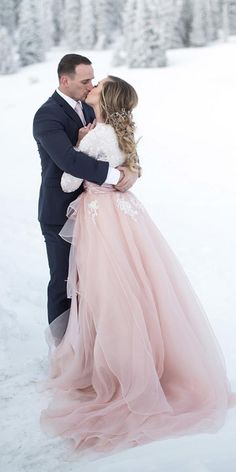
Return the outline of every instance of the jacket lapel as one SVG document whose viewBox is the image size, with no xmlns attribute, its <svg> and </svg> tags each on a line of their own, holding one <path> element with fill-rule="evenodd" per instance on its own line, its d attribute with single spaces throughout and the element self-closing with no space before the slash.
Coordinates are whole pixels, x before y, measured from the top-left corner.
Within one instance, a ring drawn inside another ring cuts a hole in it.
<svg viewBox="0 0 236 472">
<path fill-rule="evenodd" d="M 83 127 L 83 123 L 81 121 L 79 116 L 71 106 L 55 91 L 52 96 L 53 99 L 58 103 L 60 107 L 62 107 L 65 112 L 68 116 L 75 121 L 78 126 L 79 127 Z"/>
</svg>

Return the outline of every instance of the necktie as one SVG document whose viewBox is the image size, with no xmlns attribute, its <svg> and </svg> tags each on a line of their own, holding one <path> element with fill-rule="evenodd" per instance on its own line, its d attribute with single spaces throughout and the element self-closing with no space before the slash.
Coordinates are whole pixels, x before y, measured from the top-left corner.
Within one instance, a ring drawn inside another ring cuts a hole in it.
<svg viewBox="0 0 236 472">
<path fill-rule="evenodd" d="M 75 109 L 76 112 L 80 118 L 84 126 L 86 126 L 86 122 L 82 108 L 81 102 L 79 100 L 76 104 Z"/>
</svg>

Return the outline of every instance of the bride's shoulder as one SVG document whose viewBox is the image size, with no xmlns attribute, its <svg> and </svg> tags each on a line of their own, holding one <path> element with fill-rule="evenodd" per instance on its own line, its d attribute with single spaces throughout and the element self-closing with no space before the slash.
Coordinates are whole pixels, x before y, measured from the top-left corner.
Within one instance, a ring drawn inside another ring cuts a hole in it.
<svg viewBox="0 0 236 472">
<path fill-rule="evenodd" d="M 97 141 L 98 139 L 101 140 L 105 141 L 112 142 L 117 139 L 116 138 L 116 134 L 114 129 L 110 124 L 102 123 L 98 122 L 96 125 L 86 136 L 88 140 L 88 141 L 93 142 Z"/>
<path fill-rule="evenodd" d="M 96 124 L 96 127 L 92 130 L 96 133 L 103 134 L 108 134 L 113 135 L 113 133 L 115 133 L 114 129 L 110 124 L 104 123 L 100 123 L 100 122 Z"/>
<path fill-rule="evenodd" d="M 96 151 L 99 146 L 100 149 L 101 143 L 103 147 L 109 147 L 113 146 L 116 141 L 116 135 L 114 130 L 112 126 L 108 124 L 98 122 L 95 127 L 87 133 L 81 141 L 79 148 L 82 152 L 86 152 L 92 155 Z"/>
</svg>

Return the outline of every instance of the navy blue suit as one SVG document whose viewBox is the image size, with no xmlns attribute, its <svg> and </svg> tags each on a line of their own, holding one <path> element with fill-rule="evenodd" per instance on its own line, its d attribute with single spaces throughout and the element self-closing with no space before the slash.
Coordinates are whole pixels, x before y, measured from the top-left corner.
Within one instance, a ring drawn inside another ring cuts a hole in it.
<svg viewBox="0 0 236 472">
<path fill-rule="evenodd" d="M 48 318 L 50 323 L 58 316 L 69 308 L 70 304 L 66 294 L 66 281 L 68 273 L 68 262 L 70 245 L 61 239 L 58 235 L 66 220 L 66 212 L 70 202 L 76 199 L 83 190 L 82 186 L 74 192 L 68 193 L 63 192 L 60 185 L 61 177 L 64 171 L 75 176 L 101 185 L 106 180 L 109 163 L 101 161 L 97 161 L 83 153 L 73 150 L 78 138 L 78 131 L 83 125 L 78 115 L 73 109 L 58 93 L 54 93 L 36 112 L 33 123 L 33 134 L 37 144 L 40 157 L 42 170 L 41 174 L 42 178 L 39 197 L 38 216 L 46 244 L 50 273 L 50 281 L 48 287 Z M 87 123 L 92 123 L 94 119 L 94 113 L 91 107 L 83 102 L 83 111 Z"/>
</svg>

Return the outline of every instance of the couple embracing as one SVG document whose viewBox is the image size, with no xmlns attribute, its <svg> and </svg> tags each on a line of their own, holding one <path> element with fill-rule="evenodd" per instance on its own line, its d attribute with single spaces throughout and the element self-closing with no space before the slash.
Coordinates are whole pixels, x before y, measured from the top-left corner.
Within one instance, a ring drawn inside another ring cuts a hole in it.
<svg viewBox="0 0 236 472">
<path fill-rule="evenodd" d="M 75 449 L 90 448 L 106 451 L 143 444 L 157 439 L 195 432 L 214 431 L 221 426 L 232 397 L 219 347 L 201 306 L 174 254 L 138 199 L 129 190 L 141 173 L 134 135 L 135 127 L 132 112 L 138 101 L 137 93 L 132 86 L 120 78 L 109 76 L 93 87 L 93 69 L 90 60 L 77 54 L 67 54 L 58 65 L 59 88 L 37 112 L 34 119 L 34 133 L 42 163 L 42 180 L 39 202 L 39 219 L 46 244 L 50 273 L 48 289 L 48 316 L 50 327 L 56 346 L 51 355 L 47 387 L 52 390 L 53 398 L 47 409 L 42 412 L 41 423 L 45 431 L 73 440 Z"/>
</svg>

